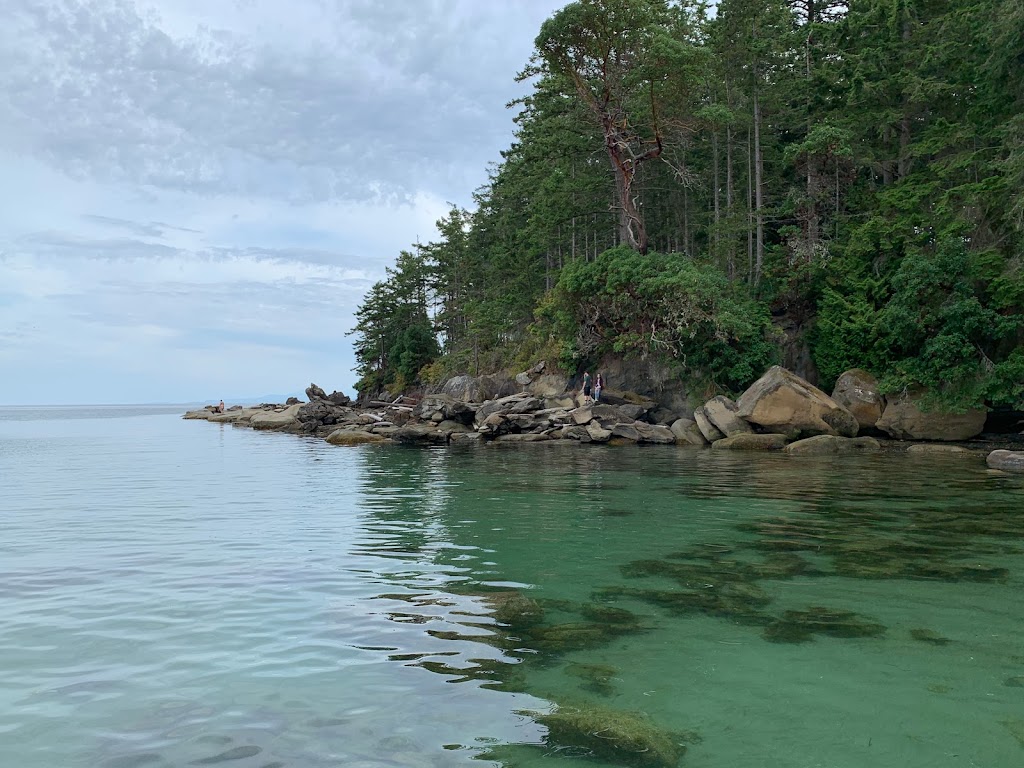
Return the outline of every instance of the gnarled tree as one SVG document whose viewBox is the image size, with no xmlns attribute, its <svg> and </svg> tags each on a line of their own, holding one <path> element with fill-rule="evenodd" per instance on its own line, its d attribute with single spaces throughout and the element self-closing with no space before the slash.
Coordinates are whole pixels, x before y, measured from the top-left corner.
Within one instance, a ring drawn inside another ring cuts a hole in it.
<svg viewBox="0 0 1024 768">
<path fill-rule="evenodd" d="M 648 235 L 635 182 L 639 166 L 662 155 L 669 126 L 663 117 L 663 101 L 676 98 L 686 85 L 688 47 L 684 41 L 685 15 L 679 6 L 662 0 L 580 0 L 564 7 L 544 24 L 535 42 L 536 54 L 533 67 L 527 69 L 523 76 L 542 73 L 562 78 L 588 108 L 600 126 L 615 182 L 621 242 L 644 254 L 648 248 Z"/>
</svg>

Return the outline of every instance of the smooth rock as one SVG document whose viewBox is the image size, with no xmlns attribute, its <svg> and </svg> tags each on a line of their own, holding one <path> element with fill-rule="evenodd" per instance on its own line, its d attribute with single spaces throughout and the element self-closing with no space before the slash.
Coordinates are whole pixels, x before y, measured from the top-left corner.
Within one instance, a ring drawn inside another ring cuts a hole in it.
<svg viewBox="0 0 1024 768">
<path fill-rule="evenodd" d="M 854 415 L 861 429 L 874 428 L 881 417 L 885 407 L 885 399 L 880 391 L 877 379 L 869 373 L 861 369 L 851 369 L 840 375 L 833 390 L 832 399 L 844 407 Z"/>
<path fill-rule="evenodd" d="M 683 417 L 676 420 L 671 424 L 670 428 L 671 432 L 675 435 L 677 443 L 699 446 L 706 446 L 708 442 L 697 424 L 694 420 Z"/>
<path fill-rule="evenodd" d="M 393 441 L 404 444 L 418 445 L 427 444 L 446 444 L 450 438 L 450 433 L 442 432 L 430 426 L 416 425 L 418 426 L 406 426 L 398 429 L 392 433 L 391 438 Z"/>
<path fill-rule="evenodd" d="M 340 429 L 333 432 L 324 439 L 332 445 L 347 446 L 372 443 L 385 443 L 390 441 L 386 436 L 379 434 L 367 432 L 359 430 L 348 430 Z"/>
<path fill-rule="evenodd" d="M 585 425 L 591 421 L 593 417 L 593 410 L 589 407 L 581 407 L 573 410 L 570 414 L 574 423 L 578 425 Z"/>
<path fill-rule="evenodd" d="M 737 415 L 751 423 L 793 437 L 805 437 L 821 434 L 826 434 L 855 437 L 859 426 L 856 418 L 845 408 L 819 389 L 792 373 L 778 366 L 773 366 L 757 381 L 749 387 L 737 401 Z"/>
<path fill-rule="evenodd" d="M 620 438 L 626 441 L 636 442 L 640 442 L 642 438 L 640 433 L 634 425 L 622 423 L 614 425 L 611 429 L 612 436 Z"/>
<path fill-rule="evenodd" d="M 587 425 L 586 430 L 587 434 L 592 442 L 607 442 L 612 435 L 612 431 L 601 427 L 599 424 L 591 423 Z"/>
<path fill-rule="evenodd" d="M 271 411 L 261 411 L 252 415 L 248 423 L 255 429 L 269 430 L 280 429 L 297 422 L 297 414 L 302 405 L 297 404 L 288 407 L 281 412 Z"/>
<path fill-rule="evenodd" d="M 886 407 L 876 426 L 894 438 L 911 440 L 958 441 L 967 440 L 980 434 L 983 430 L 987 413 L 982 409 L 974 409 L 962 414 L 949 413 L 938 410 L 925 411 L 920 407 L 921 393 L 917 392 L 888 398 Z"/>
<path fill-rule="evenodd" d="M 669 428 L 663 425 L 653 425 L 638 421 L 634 423 L 634 426 L 641 436 L 641 442 L 657 444 L 674 444 L 676 441 L 676 437 Z"/>
<path fill-rule="evenodd" d="M 1003 471 L 1024 472 L 1024 451 L 1012 451 L 1000 449 L 992 452 L 988 456 L 986 460 L 987 465 L 991 468 Z"/>
<path fill-rule="evenodd" d="M 709 419 L 703 407 L 698 407 L 694 412 L 694 420 L 704 438 L 709 442 L 713 443 L 726 437 Z"/>
<path fill-rule="evenodd" d="M 529 392 L 535 396 L 541 398 L 557 397 L 565 393 L 568 383 L 568 379 L 564 376 L 549 373 L 540 376 L 531 382 L 528 388 Z"/>
<path fill-rule="evenodd" d="M 741 434 L 733 437 L 722 438 L 712 443 L 714 449 L 765 451 L 782 450 L 788 441 L 785 434 Z"/>
<path fill-rule="evenodd" d="M 868 437 L 849 438 L 831 435 L 817 435 L 791 443 L 784 448 L 785 453 L 796 455 L 820 455 L 880 452 L 881 447 L 876 439 Z"/>
<path fill-rule="evenodd" d="M 911 445 L 908 449 L 908 454 L 927 454 L 934 455 L 938 454 L 945 455 L 973 456 L 975 452 L 961 446 L 927 443 Z"/>
<path fill-rule="evenodd" d="M 703 407 L 703 412 L 706 418 L 721 432 L 728 438 L 739 434 L 745 434 L 753 432 L 752 427 L 737 415 L 737 405 L 727 397 L 719 395 L 708 401 Z"/>
<path fill-rule="evenodd" d="M 504 443 L 527 443 L 547 441 L 551 439 L 549 435 L 542 433 L 522 433 L 518 434 L 506 434 L 498 436 L 493 442 Z"/>
</svg>

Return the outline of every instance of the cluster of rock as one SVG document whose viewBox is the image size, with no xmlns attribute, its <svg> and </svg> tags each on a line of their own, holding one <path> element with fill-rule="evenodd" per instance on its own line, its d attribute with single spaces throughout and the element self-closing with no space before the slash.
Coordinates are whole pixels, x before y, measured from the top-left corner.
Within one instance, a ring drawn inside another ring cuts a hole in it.
<svg viewBox="0 0 1024 768">
<path fill-rule="evenodd" d="M 631 392 L 605 391 L 601 403 L 583 402 L 580 396 L 566 391 L 570 381 L 557 374 L 546 373 L 542 363 L 512 379 L 499 376 L 459 376 L 448 381 L 438 392 L 416 400 L 398 397 L 394 401 L 357 404 L 340 392 L 327 393 L 315 384 L 306 389 L 307 402 L 228 409 L 224 414 L 205 409 L 188 413 L 185 417 L 321 437 L 336 445 L 388 442 L 424 445 L 476 441 L 516 443 L 568 440 L 583 443 L 632 444 L 685 444 L 735 450 L 780 450 L 794 455 L 878 452 L 882 447 L 874 435 L 905 439 L 958 441 L 978 435 L 984 424 L 984 412 L 947 414 L 921 409 L 917 395 L 907 394 L 888 400 L 879 393 L 877 381 L 864 371 L 850 371 L 841 376 L 831 397 L 781 366 L 771 368 L 735 401 L 723 396 L 714 397 L 690 413 L 678 413 L 649 398 Z M 1024 453 L 998 450 L 989 457 L 990 467 L 1024 471 Z M 970 452 L 962 447 L 922 444 L 920 451 Z"/>
</svg>

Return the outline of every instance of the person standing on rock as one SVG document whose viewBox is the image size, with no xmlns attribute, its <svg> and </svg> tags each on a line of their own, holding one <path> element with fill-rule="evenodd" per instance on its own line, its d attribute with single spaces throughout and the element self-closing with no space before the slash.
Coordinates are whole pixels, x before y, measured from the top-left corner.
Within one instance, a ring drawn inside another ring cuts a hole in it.
<svg viewBox="0 0 1024 768">
<path fill-rule="evenodd" d="M 598 373 L 596 379 L 594 389 L 594 401 L 599 403 L 602 389 L 604 385 L 603 381 L 603 377 L 601 373 Z"/>
<path fill-rule="evenodd" d="M 584 404 L 587 404 L 591 402 L 591 397 L 592 387 L 591 378 L 589 372 L 585 371 L 583 377 L 583 394 Z"/>
</svg>

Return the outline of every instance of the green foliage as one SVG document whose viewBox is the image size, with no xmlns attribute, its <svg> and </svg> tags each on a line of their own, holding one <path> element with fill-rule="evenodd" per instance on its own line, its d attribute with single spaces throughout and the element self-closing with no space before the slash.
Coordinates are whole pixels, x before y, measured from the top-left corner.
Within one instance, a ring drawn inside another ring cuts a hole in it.
<svg viewBox="0 0 1024 768">
<path fill-rule="evenodd" d="M 728 390 L 743 387 L 778 357 L 771 316 L 812 331 L 809 342 L 825 388 L 848 367 L 871 369 L 890 390 L 925 386 L 939 406 L 1021 404 L 1024 373 L 1024 79 L 1024 5 L 1017 0 L 719 0 L 712 19 L 703 0 L 576 0 L 553 15 L 539 30 L 534 55 L 520 77 L 532 90 L 517 102 L 516 137 L 475 197 L 472 211 L 453 206 L 438 223 L 438 240 L 401 254 L 385 279 L 370 289 L 356 317 L 360 391 L 438 383 L 449 375 L 522 368 L 541 358 L 570 372 L 604 352 L 648 354 L 677 362 L 683 374 Z"/>
<path fill-rule="evenodd" d="M 963 243 L 946 237 L 932 249 L 912 249 L 901 263 L 892 280 L 893 296 L 879 314 L 880 325 L 885 329 L 882 340 L 891 364 L 881 383 L 889 392 L 917 386 L 925 386 L 937 403 L 949 407 L 967 407 L 981 405 L 986 401 L 1011 402 L 1021 394 L 1020 378 L 1014 383 L 1011 377 L 1021 372 L 1019 346 L 997 364 L 998 350 L 1008 343 L 1015 347 L 1020 338 L 1024 317 L 1018 313 L 1004 315 L 989 306 L 977 274 L 977 267 Z"/>
<path fill-rule="evenodd" d="M 566 344 L 561 359 L 592 359 L 607 351 L 657 355 L 677 362 L 689 379 L 709 380 L 721 388 L 735 391 L 747 385 L 775 360 L 777 352 L 766 307 L 733 292 L 726 277 L 714 266 L 700 265 L 682 254 L 640 254 L 623 246 L 603 252 L 595 262 L 575 262 L 562 270 L 557 289 L 540 314 L 558 337 L 573 340 Z"/>
</svg>

